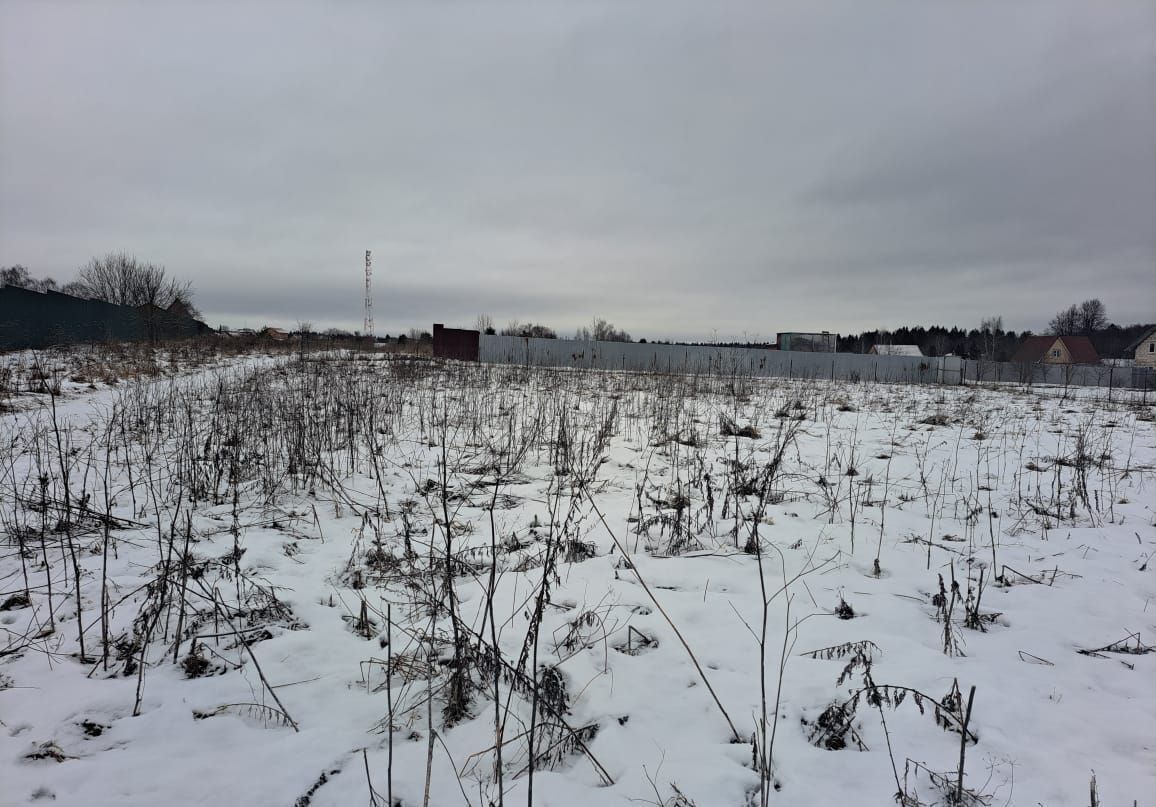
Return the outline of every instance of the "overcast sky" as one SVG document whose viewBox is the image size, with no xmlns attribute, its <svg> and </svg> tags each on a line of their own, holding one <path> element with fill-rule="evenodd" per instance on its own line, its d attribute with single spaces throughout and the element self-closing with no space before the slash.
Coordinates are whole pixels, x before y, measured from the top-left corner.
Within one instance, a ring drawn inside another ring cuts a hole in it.
<svg viewBox="0 0 1156 807">
<path fill-rule="evenodd" d="M 1156 6 L 1149 0 L 754 2 L 552 2 L 276 3 L 17 3 L 0 0 L 0 262 L 66 281 L 92 256 L 123 248 L 191 282 L 209 323 L 361 327 L 364 250 L 374 250 L 376 331 L 380 334 L 438 323 L 471 325 L 477 315 L 544 322 L 566 336 L 596 314 L 647 338 L 766 338 L 781 330 L 851 331 L 913 323 L 976 326 L 983 315 L 1002 314 L 1008 328 L 1040 330 L 1058 308 L 1098 295 L 1116 323 L 1156 322 Z"/>
</svg>

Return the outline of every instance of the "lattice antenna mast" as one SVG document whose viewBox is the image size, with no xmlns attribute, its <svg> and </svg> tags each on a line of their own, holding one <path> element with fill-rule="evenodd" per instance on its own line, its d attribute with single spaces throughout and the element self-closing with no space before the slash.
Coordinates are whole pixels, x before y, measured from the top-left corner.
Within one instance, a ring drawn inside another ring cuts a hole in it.
<svg viewBox="0 0 1156 807">
<path fill-rule="evenodd" d="M 374 326 L 372 306 L 372 287 L 371 283 L 372 271 L 372 258 L 370 249 L 365 251 L 365 283 L 364 316 L 363 331 L 364 335 L 371 338 L 374 337 Z"/>
</svg>

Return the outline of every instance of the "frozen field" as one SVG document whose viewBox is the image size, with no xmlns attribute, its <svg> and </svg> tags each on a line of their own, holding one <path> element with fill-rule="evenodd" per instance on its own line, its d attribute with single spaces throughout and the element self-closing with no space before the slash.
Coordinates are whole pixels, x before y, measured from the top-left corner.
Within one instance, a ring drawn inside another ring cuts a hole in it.
<svg viewBox="0 0 1156 807">
<path fill-rule="evenodd" d="M 557 371 L 349 355 L 254 359 L 111 384 L 112 373 L 5 397 L 0 429 L 0 804 L 133 805 L 515 805 L 1041 805 L 1150 804 L 1156 785 L 1156 568 L 1148 561 L 1156 544 L 1156 406 L 1122 391 L 948 387 Z"/>
</svg>

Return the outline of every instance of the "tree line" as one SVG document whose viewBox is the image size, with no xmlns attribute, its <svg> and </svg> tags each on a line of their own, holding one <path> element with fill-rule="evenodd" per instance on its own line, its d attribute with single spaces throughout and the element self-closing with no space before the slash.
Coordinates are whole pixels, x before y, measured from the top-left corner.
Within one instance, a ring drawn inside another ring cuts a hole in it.
<svg viewBox="0 0 1156 807">
<path fill-rule="evenodd" d="M 977 328 L 912 325 L 887 330 L 880 329 L 839 336 L 837 346 L 839 352 L 866 353 L 875 345 L 917 345 L 925 356 L 957 355 L 976 360 L 1009 361 L 1023 342 L 1035 334 L 1030 330 L 1005 330 L 1001 314 L 983 318 Z M 1050 335 L 1087 335 L 1101 357 L 1124 357 L 1125 348 L 1151 326 L 1143 324 L 1120 326 L 1109 321 L 1106 307 L 1100 299 L 1095 298 L 1061 309 L 1049 322 L 1044 333 Z M 514 320 L 501 328 L 495 327 L 492 317 L 483 313 L 477 318 L 476 329 L 482 333 L 554 339 L 558 338 L 555 330 L 543 324 Z M 573 338 L 582 340 L 634 342 L 629 333 L 596 316 L 591 325 L 579 328 Z M 718 346 L 768 348 L 768 343 L 734 342 L 712 342 Z M 670 340 L 651 340 L 657 344 L 682 343 Z"/>
<path fill-rule="evenodd" d="M 957 355 L 978 360 L 1009 361 L 1023 341 L 1035 334 L 1030 329 L 1019 332 L 1003 329 L 1003 318 L 999 315 L 982 319 L 979 328 L 969 329 L 938 326 L 906 326 L 891 330 L 875 330 L 838 337 L 839 352 L 867 352 L 876 344 L 911 344 L 919 346 L 924 354 L 930 356 Z M 1067 336 L 1078 335 L 1088 337 L 1101 357 L 1123 357 L 1128 345 L 1143 334 L 1151 326 L 1147 324 L 1120 326 L 1109 321 L 1106 306 L 1097 297 L 1060 310 L 1049 322 L 1044 335 Z"/>
<path fill-rule="evenodd" d="M 1056 335 L 1075 335 L 1079 334 L 1090 335 L 1098 331 L 1104 330 L 1109 324 L 1104 304 L 1098 299 L 1089 299 L 1078 305 L 1074 304 L 1056 314 L 1050 322 L 1048 328 L 1050 333 Z"/>
<path fill-rule="evenodd" d="M 552 328 L 539 323 L 524 322 L 514 319 L 499 330 L 495 326 L 492 317 L 487 314 L 482 314 L 477 317 L 475 329 L 484 334 L 553 339 L 558 339 L 557 332 Z M 591 340 L 600 341 L 629 342 L 633 341 L 629 333 L 600 317 L 595 317 L 589 326 L 583 326 L 577 329 L 573 339 L 587 341 Z"/>
</svg>

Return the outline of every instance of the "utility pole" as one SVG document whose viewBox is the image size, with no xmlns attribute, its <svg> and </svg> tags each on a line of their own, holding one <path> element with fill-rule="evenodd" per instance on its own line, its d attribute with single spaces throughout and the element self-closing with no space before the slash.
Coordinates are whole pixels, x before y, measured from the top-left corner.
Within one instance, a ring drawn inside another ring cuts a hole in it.
<svg viewBox="0 0 1156 807">
<path fill-rule="evenodd" d="M 363 334 L 372 342 L 374 338 L 374 325 L 372 307 L 372 287 L 371 283 L 372 271 L 372 259 L 370 250 L 366 250 L 365 255 L 365 284 L 364 313 Z"/>
</svg>

